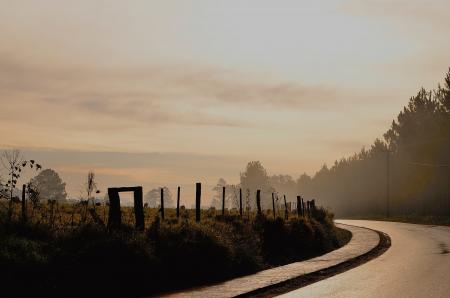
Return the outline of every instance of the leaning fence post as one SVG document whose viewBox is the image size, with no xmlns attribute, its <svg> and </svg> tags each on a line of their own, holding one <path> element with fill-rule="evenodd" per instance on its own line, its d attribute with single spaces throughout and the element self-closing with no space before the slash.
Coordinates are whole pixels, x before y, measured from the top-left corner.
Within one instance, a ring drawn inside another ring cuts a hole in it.
<svg viewBox="0 0 450 298">
<path fill-rule="evenodd" d="M 301 213 L 301 205 L 300 196 L 297 196 L 297 216 L 300 217 Z"/>
<path fill-rule="evenodd" d="M 284 199 L 285 211 L 285 218 L 287 221 L 288 217 L 288 208 L 286 200 L 286 196 L 284 195 L 283 194 Z"/>
<path fill-rule="evenodd" d="M 22 200 L 21 204 L 22 208 L 22 219 L 25 223 L 27 221 L 26 206 L 25 196 L 26 192 L 26 184 L 23 184 L 22 193 Z"/>
<path fill-rule="evenodd" d="M 200 220 L 200 214 L 201 196 L 201 183 L 196 183 L 196 222 L 199 222 Z"/>
<path fill-rule="evenodd" d="M 222 189 L 222 216 L 226 215 L 225 214 L 225 186 L 223 186 Z"/>
<path fill-rule="evenodd" d="M 240 208 L 239 210 L 241 218 L 243 216 L 243 212 L 242 199 L 242 188 L 240 188 L 239 191 L 239 199 Z"/>
<path fill-rule="evenodd" d="M 160 205 L 161 216 L 162 220 L 164 220 L 164 216 L 165 218 L 164 213 L 164 189 L 165 188 L 161 187 L 161 207 Z"/>
<path fill-rule="evenodd" d="M 256 196 L 257 210 L 258 215 L 261 215 L 262 212 L 261 207 L 261 203 L 260 192 L 261 192 L 258 188 Z"/>
<path fill-rule="evenodd" d="M 272 198 L 273 212 L 273 216 L 275 220 L 276 217 L 276 213 L 275 204 L 275 200 L 274 193 L 272 193 Z"/>
<path fill-rule="evenodd" d="M 179 218 L 180 214 L 179 210 L 180 204 L 180 186 L 178 186 L 177 191 L 177 208 L 176 215 L 177 213 L 177 218 Z"/>
</svg>

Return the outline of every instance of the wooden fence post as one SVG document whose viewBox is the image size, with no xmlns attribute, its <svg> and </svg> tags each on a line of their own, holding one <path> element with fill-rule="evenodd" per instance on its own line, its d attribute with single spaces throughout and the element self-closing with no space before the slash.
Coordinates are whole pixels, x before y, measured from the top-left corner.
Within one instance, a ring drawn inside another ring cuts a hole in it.
<svg viewBox="0 0 450 298">
<path fill-rule="evenodd" d="M 308 218 L 309 217 L 311 216 L 310 209 L 310 201 L 307 201 L 306 204 Z"/>
<path fill-rule="evenodd" d="M 284 195 L 283 194 L 284 199 L 285 209 L 285 218 L 287 221 L 288 217 L 288 208 L 286 200 L 286 196 Z"/>
<path fill-rule="evenodd" d="M 304 207 L 305 205 L 305 217 L 308 217 L 309 215 L 308 209 L 309 201 L 306 200 L 305 203 Z"/>
<path fill-rule="evenodd" d="M 226 215 L 225 214 L 225 191 L 226 189 L 224 185 L 222 188 L 222 216 Z"/>
<path fill-rule="evenodd" d="M 120 200 L 119 195 L 115 188 L 108 188 L 109 208 L 108 228 L 116 228 L 120 226 L 121 224 L 121 217 Z"/>
<path fill-rule="evenodd" d="M 261 207 L 261 203 L 260 192 L 261 192 L 258 188 L 256 196 L 257 210 L 257 214 L 260 215 L 261 215 L 262 212 Z"/>
<path fill-rule="evenodd" d="M 300 196 L 297 196 L 297 216 L 300 217 L 301 213 L 301 203 Z"/>
<path fill-rule="evenodd" d="M 275 207 L 277 217 L 281 216 L 280 215 L 280 211 L 279 198 L 277 193 L 275 200 L 276 202 L 276 209 Z"/>
<path fill-rule="evenodd" d="M 26 184 L 23 184 L 22 193 L 22 200 L 21 204 L 22 208 L 22 219 L 25 223 L 27 221 L 26 206 L 26 197 L 25 199 L 26 192 Z"/>
<path fill-rule="evenodd" d="M 302 209 L 302 216 L 305 217 L 306 217 L 306 209 L 305 202 L 303 198 L 304 197 L 301 197 Z"/>
<path fill-rule="evenodd" d="M 135 222 L 135 229 L 143 231 L 145 228 L 145 222 L 143 206 L 143 191 L 142 187 L 137 187 L 134 191 L 134 202 Z"/>
<path fill-rule="evenodd" d="M 135 225 L 136 229 L 141 230 L 145 230 L 145 220 L 143 200 L 143 190 L 141 185 L 137 187 L 118 187 L 108 188 L 109 208 L 108 228 L 111 229 L 118 228 L 121 224 L 121 214 L 120 199 L 119 192 L 125 192 L 134 191 L 134 205 Z M 97 219 L 100 219 L 96 213 L 95 214 L 95 209 L 92 209 L 95 215 L 90 211 L 96 221 L 101 222 Z M 86 205 L 89 202 L 85 201 Z M 72 222 L 73 220 L 73 213 L 72 215 Z M 87 209 L 86 212 L 87 215 Z"/>
<path fill-rule="evenodd" d="M 243 216 L 243 212 L 242 199 L 242 188 L 240 188 L 239 191 L 239 199 L 240 208 L 239 210 L 241 218 Z"/>
<path fill-rule="evenodd" d="M 176 209 L 177 218 L 179 218 L 180 214 L 179 210 L 180 206 L 180 186 L 178 186 L 177 191 L 177 211 Z"/>
<path fill-rule="evenodd" d="M 312 205 L 311 201 L 308 201 L 309 205 L 308 206 L 308 212 L 310 218 L 312 215 Z"/>
<path fill-rule="evenodd" d="M 273 212 L 273 216 L 275 220 L 276 217 L 276 213 L 275 204 L 275 200 L 274 193 L 272 193 L 272 198 Z"/>
<path fill-rule="evenodd" d="M 161 207 L 160 205 L 161 217 L 163 221 L 165 217 L 164 210 L 164 190 L 162 186 L 161 188 Z"/>
<path fill-rule="evenodd" d="M 201 203 L 201 183 L 196 183 L 196 222 L 200 222 L 201 210 L 200 211 Z"/>
</svg>

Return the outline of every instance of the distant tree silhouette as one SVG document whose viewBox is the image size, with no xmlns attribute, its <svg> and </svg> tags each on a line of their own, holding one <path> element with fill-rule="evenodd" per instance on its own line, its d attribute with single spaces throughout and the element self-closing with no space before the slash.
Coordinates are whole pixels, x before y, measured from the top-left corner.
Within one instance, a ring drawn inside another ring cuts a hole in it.
<svg viewBox="0 0 450 298">
<path fill-rule="evenodd" d="M 213 207 L 217 209 L 221 209 L 222 207 L 222 195 L 223 187 L 227 187 L 227 183 L 224 178 L 220 178 L 212 190 L 214 193 L 211 203 L 211 207 Z M 227 196 L 227 191 L 226 194 Z"/>
<path fill-rule="evenodd" d="M 298 193 L 309 197 L 317 197 L 322 205 L 328 206 L 340 215 L 363 214 L 385 214 L 387 207 L 386 200 L 389 188 L 390 208 L 393 214 L 419 214 L 448 215 L 450 210 L 450 68 L 445 77 L 443 86 L 439 86 L 436 90 L 428 91 L 422 88 L 409 101 L 384 135 L 384 140 L 376 139 L 369 149 L 362 148 L 360 152 L 349 157 L 337 160 L 331 168 L 324 166 L 312 177 L 304 174 L 296 181 Z"/>
<path fill-rule="evenodd" d="M 240 184 L 243 190 L 248 190 L 248 197 L 251 208 L 256 208 L 256 193 L 258 189 L 260 189 L 262 198 L 261 200 L 263 208 L 269 208 L 271 205 L 271 194 L 273 189 L 270 184 L 266 169 L 262 166 L 261 162 L 257 161 L 252 161 L 248 163 L 244 172 L 240 174 Z"/>
<path fill-rule="evenodd" d="M 240 184 L 229 184 L 226 186 L 227 190 L 226 197 L 228 206 L 232 208 L 239 208 L 240 205 L 239 200 L 239 194 Z"/>
<path fill-rule="evenodd" d="M 239 208 L 239 190 L 240 186 L 238 183 L 237 185 L 233 184 L 228 184 L 225 179 L 220 178 L 216 184 L 212 189 L 214 194 L 211 200 L 211 207 L 218 209 L 222 209 L 222 195 L 223 187 L 227 188 L 226 189 L 225 196 L 225 204 L 226 208 Z"/>
<path fill-rule="evenodd" d="M 85 185 L 85 190 L 87 197 L 86 196 L 87 202 L 87 203 L 86 207 L 89 203 L 89 201 L 92 201 L 92 205 L 93 205 L 95 209 L 95 200 L 94 195 L 95 193 L 99 193 L 99 191 L 97 187 L 97 184 L 95 180 L 95 174 L 93 171 L 89 171 L 87 175 L 87 177 L 84 187 Z"/>
<path fill-rule="evenodd" d="M 296 200 L 296 196 L 299 194 L 297 188 L 296 181 L 289 175 L 274 175 L 269 177 L 269 182 L 271 186 L 277 193 L 282 195 L 286 195 L 288 201 L 294 201 Z"/>
<path fill-rule="evenodd" d="M 146 193 L 144 197 L 144 202 L 148 204 L 148 207 L 155 208 L 159 206 L 160 206 L 161 192 L 161 188 L 155 188 Z M 164 207 L 167 208 L 171 208 L 175 206 L 172 195 L 168 187 L 163 187 L 164 193 Z"/>
<path fill-rule="evenodd" d="M 40 198 L 51 200 L 61 201 L 65 201 L 67 197 L 67 194 L 65 189 L 66 183 L 64 183 L 60 177 L 57 172 L 51 169 L 45 169 L 32 179 L 30 182 L 36 189 L 39 193 Z"/>
</svg>

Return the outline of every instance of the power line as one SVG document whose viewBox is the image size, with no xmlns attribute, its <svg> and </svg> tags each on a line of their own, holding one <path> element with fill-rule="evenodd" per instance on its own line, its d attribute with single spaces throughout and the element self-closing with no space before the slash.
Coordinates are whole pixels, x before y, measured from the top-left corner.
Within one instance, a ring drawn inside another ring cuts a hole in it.
<svg viewBox="0 0 450 298">
<path fill-rule="evenodd" d="M 428 163 L 412 162 L 408 162 L 406 163 L 419 166 L 430 167 L 450 167 L 450 164 L 434 164 Z"/>
<path fill-rule="evenodd" d="M 407 164 L 419 166 L 430 167 L 443 167 L 445 168 L 450 167 L 450 163 L 432 163 L 413 161 L 407 161 L 400 159 L 395 159 L 396 162 L 401 162 Z"/>
</svg>

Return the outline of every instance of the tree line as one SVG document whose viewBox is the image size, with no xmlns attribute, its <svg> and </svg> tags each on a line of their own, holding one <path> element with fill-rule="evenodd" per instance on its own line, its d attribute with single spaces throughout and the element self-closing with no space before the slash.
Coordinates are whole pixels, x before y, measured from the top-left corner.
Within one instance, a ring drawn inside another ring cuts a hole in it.
<svg viewBox="0 0 450 298">
<path fill-rule="evenodd" d="M 226 188 L 226 208 L 237 208 L 239 204 L 239 191 L 243 191 L 244 208 L 255 209 L 255 195 L 257 190 L 261 191 L 261 204 L 264 209 L 271 209 L 273 193 L 276 197 L 278 202 L 285 194 L 288 201 L 295 201 L 296 195 L 301 195 L 307 199 L 317 199 L 321 205 L 330 207 L 338 216 L 363 215 L 406 215 L 410 214 L 431 215 L 449 215 L 450 209 L 450 68 L 444 79 L 444 84 L 433 90 L 420 89 L 416 95 L 411 97 L 408 103 L 392 122 L 382 139 L 377 138 L 368 149 L 364 148 L 349 157 L 340 158 L 329 168 L 326 164 L 312 176 L 305 174 L 296 179 L 288 175 L 270 175 L 259 161 L 249 162 L 242 173 L 238 184 L 229 184 L 221 178 L 213 189 L 214 193 L 210 206 L 220 209 L 222 205 L 223 187 Z M 44 170 L 30 183 L 44 196 L 65 200 L 65 185 L 54 170 Z M 8 172 L 8 182 L 3 184 L 0 196 L 13 197 L 13 192 L 21 171 L 27 166 L 33 166 L 34 161 L 26 161 L 18 157 L 15 151 L 8 155 L 4 154 L 2 160 L 3 166 Z M 148 207 L 159 207 L 160 188 L 154 188 L 143 197 Z M 89 173 L 86 185 L 87 202 L 92 197 L 96 187 L 93 173 Z M 163 187 L 167 207 L 174 207 L 171 191 L 167 187 Z"/>
<path fill-rule="evenodd" d="M 321 205 L 330 207 L 338 216 L 381 215 L 450 215 L 450 68 L 445 77 L 443 86 L 439 85 L 435 90 L 420 89 L 416 95 L 411 97 L 408 103 L 398 115 L 381 139 L 377 138 L 368 149 L 364 148 L 349 157 L 340 158 L 329 168 L 326 164 L 312 176 L 305 174 L 294 180 L 290 175 L 280 175 L 268 176 L 265 170 L 259 162 L 250 162 L 240 179 L 243 189 L 253 189 L 257 185 L 263 185 L 267 203 L 268 193 L 273 192 L 284 194 L 292 201 L 298 193 L 307 198 L 317 198 Z"/>
</svg>

